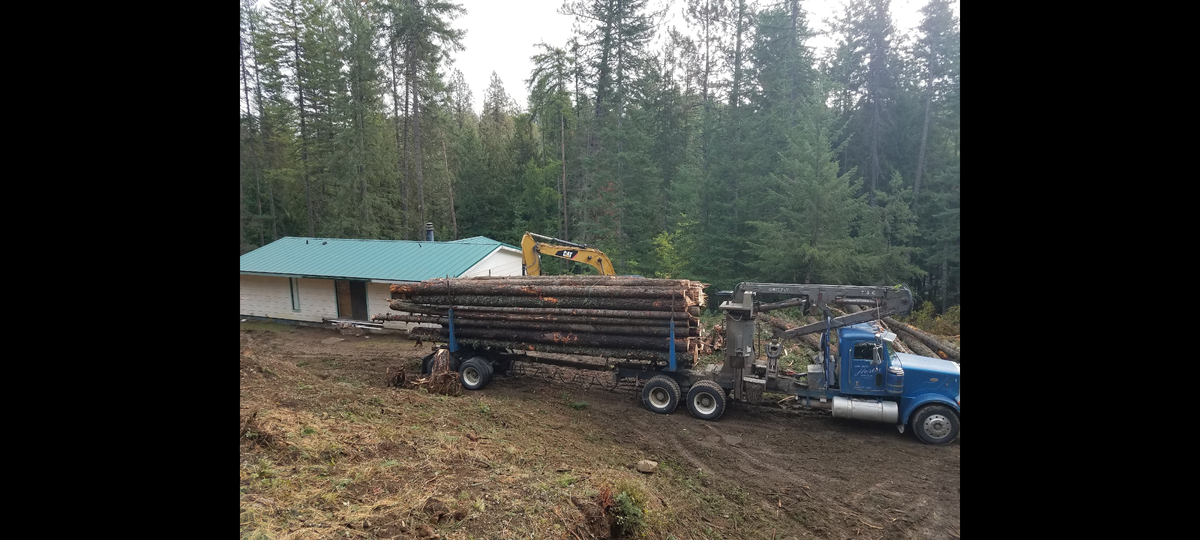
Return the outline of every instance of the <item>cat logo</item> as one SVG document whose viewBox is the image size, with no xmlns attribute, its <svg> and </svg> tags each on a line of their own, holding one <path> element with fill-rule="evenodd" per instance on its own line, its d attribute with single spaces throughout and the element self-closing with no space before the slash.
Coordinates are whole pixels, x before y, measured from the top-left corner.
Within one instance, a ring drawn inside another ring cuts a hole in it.
<svg viewBox="0 0 1200 540">
<path fill-rule="evenodd" d="M 561 250 L 556 252 L 556 256 L 567 258 L 573 258 L 579 251 L 567 250 Z"/>
</svg>

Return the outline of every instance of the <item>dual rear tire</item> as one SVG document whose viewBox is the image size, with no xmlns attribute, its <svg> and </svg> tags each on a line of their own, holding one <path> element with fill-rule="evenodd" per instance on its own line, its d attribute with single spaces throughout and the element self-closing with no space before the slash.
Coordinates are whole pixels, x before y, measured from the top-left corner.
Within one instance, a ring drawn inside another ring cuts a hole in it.
<svg viewBox="0 0 1200 540">
<path fill-rule="evenodd" d="M 478 390 L 484 387 L 489 382 L 494 373 L 491 363 L 482 357 L 476 356 L 464 361 L 459 369 L 459 379 L 464 389 L 471 390 Z"/>
<path fill-rule="evenodd" d="M 725 390 L 712 380 L 701 380 L 692 386 L 684 400 L 689 411 L 696 418 L 712 421 L 718 419 L 723 414 L 726 402 Z M 672 378 L 662 375 L 657 375 L 648 380 L 642 391 L 642 402 L 647 409 L 658 414 L 669 414 L 675 410 L 683 397 L 679 386 Z"/>
</svg>

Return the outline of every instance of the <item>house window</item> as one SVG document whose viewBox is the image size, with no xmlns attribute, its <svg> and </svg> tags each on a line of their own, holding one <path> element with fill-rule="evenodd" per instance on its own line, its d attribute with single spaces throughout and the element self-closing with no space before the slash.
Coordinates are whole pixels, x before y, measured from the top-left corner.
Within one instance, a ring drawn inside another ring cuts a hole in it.
<svg viewBox="0 0 1200 540">
<path fill-rule="evenodd" d="M 292 308 L 293 312 L 300 312 L 300 303 L 298 283 L 298 278 L 289 278 L 289 282 L 291 295 Z"/>
</svg>

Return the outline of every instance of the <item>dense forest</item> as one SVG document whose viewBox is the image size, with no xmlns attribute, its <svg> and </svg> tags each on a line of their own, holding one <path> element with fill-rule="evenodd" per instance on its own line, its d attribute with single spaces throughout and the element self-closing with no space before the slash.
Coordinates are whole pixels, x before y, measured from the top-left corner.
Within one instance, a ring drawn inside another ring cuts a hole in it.
<svg viewBox="0 0 1200 540">
<path fill-rule="evenodd" d="M 888 0 L 845 0 L 830 32 L 838 45 L 824 58 L 805 45 L 813 33 L 800 0 L 678 0 L 669 9 L 683 12 L 684 27 L 667 27 L 648 0 L 567 0 L 559 12 L 575 16 L 577 33 L 566 43 L 540 43 L 527 79 L 528 103 L 517 104 L 494 73 L 478 115 L 463 76 L 452 63 L 467 29 L 454 26 L 463 9 L 452 0 L 242 0 L 240 21 L 240 247 L 242 254 L 284 236 L 420 240 L 425 222 L 433 222 L 439 241 L 482 235 L 516 245 L 526 230 L 595 246 L 610 255 L 619 273 L 700 280 L 726 290 L 741 281 L 909 285 L 917 297 L 943 310 L 959 303 L 959 22 L 949 0 L 928 0 L 919 27 L 909 36 L 895 29 Z"/>
</svg>

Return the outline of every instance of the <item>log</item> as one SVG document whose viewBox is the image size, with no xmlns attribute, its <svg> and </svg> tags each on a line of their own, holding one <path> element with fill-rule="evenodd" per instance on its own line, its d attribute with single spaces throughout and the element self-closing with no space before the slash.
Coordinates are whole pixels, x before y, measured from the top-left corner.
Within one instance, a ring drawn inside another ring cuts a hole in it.
<svg viewBox="0 0 1200 540">
<path fill-rule="evenodd" d="M 423 283 L 443 283 L 450 281 L 452 287 L 455 283 L 472 282 L 501 282 L 509 284 L 536 285 L 608 286 L 657 287 L 693 287 L 704 288 L 705 284 L 695 281 L 679 279 L 645 278 L 622 276 L 480 276 L 467 278 L 436 278 L 423 281 Z"/>
<path fill-rule="evenodd" d="M 504 307 L 556 308 L 668 311 L 685 311 L 695 303 L 689 299 L 678 297 L 674 299 L 564 297 L 526 297 L 475 295 L 412 295 L 407 298 L 411 303 L 441 306 L 481 306 Z"/>
<path fill-rule="evenodd" d="M 600 298 L 639 298 L 668 299 L 673 296 L 684 297 L 690 293 L 685 288 L 675 287 L 624 287 L 553 285 L 534 285 L 461 281 L 448 285 L 444 283 L 423 282 L 409 285 L 391 285 L 392 297 L 423 295 L 490 295 L 520 297 L 543 297 L 582 296 Z"/>
<path fill-rule="evenodd" d="M 904 336 L 907 341 L 905 341 L 905 345 L 912 350 L 912 353 L 922 356 L 934 358 L 939 358 L 939 356 L 927 347 L 919 340 L 914 337 L 912 337 L 902 329 L 897 328 L 893 330 L 901 336 Z"/>
<path fill-rule="evenodd" d="M 586 334 L 611 334 L 616 335 L 669 337 L 671 330 L 669 326 L 633 326 L 578 324 L 571 324 L 519 321 L 505 321 L 474 319 L 456 319 L 455 323 L 456 329 L 502 329 L 525 330 L 543 332 L 564 332 Z M 677 337 L 696 337 L 699 333 L 698 329 L 681 328 L 677 327 L 675 333 Z M 448 325 L 443 321 L 442 326 Z"/>
<path fill-rule="evenodd" d="M 415 315 L 382 314 L 377 314 L 371 318 L 377 321 L 394 321 L 416 323 L 424 323 L 445 324 L 448 319 L 446 316 L 426 315 L 419 314 Z"/>
<path fill-rule="evenodd" d="M 523 322 L 547 324 L 578 324 L 612 326 L 638 326 L 659 329 L 668 329 L 671 319 L 650 319 L 568 316 L 510 314 L 502 313 L 484 313 L 455 310 L 456 325 L 468 321 L 490 321 Z M 448 320 L 445 309 L 441 309 L 442 315 L 418 315 L 382 314 L 374 316 L 372 320 L 445 324 Z M 681 320 L 676 321 L 676 332 L 680 333 L 689 327 L 695 336 L 698 331 L 698 317 L 687 321 Z"/>
<path fill-rule="evenodd" d="M 798 327 L 787 323 L 782 320 L 772 316 L 765 315 L 761 315 L 757 318 L 766 323 L 772 327 L 772 334 L 782 339 L 787 338 L 794 339 L 798 339 L 816 349 L 820 350 L 820 335 L 815 333 L 798 336 L 786 336 L 781 332 Z"/>
<path fill-rule="evenodd" d="M 671 330 L 669 326 L 645 326 L 637 325 L 633 326 L 613 325 L 575 324 L 517 321 L 502 321 L 471 319 L 462 319 L 455 322 L 456 328 L 488 328 L 524 330 L 546 332 L 564 332 L 586 334 L 604 334 L 638 336 L 652 336 L 665 338 L 670 336 Z M 700 331 L 696 328 L 680 327 L 676 326 L 675 331 L 676 338 L 691 337 L 698 337 Z"/>
<path fill-rule="evenodd" d="M 960 360 L 960 350 L 952 346 L 930 334 L 910 325 L 895 320 L 890 317 L 885 317 L 884 320 L 895 329 L 904 331 L 923 343 L 935 352 L 943 352 L 945 356 L 939 355 L 934 355 L 934 357 L 948 357 L 953 360 Z"/>
<path fill-rule="evenodd" d="M 570 354 L 586 356 L 640 360 L 660 361 L 664 362 L 669 361 L 669 354 L 665 352 L 638 349 L 616 348 L 586 347 L 555 344 L 512 342 L 472 338 L 458 340 L 460 343 L 472 345 L 479 347 L 490 347 L 502 349 L 522 350 L 561 354 Z M 677 359 L 686 358 L 677 351 Z"/>
<path fill-rule="evenodd" d="M 700 315 L 700 306 L 689 306 L 686 310 L 672 311 L 629 309 L 590 309 L 561 307 L 530 307 L 508 306 L 462 305 L 456 302 L 454 306 L 456 318 L 460 313 L 475 312 L 552 315 L 634 318 L 673 319 L 677 321 L 694 319 Z M 416 303 L 393 299 L 389 301 L 389 306 L 392 310 L 412 313 L 445 314 L 449 305 L 429 305 L 421 306 Z"/>
<path fill-rule="evenodd" d="M 456 328 L 456 337 L 460 339 L 474 338 L 501 341 L 531 343 L 557 344 L 592 348 L 596 347 L 609 348 L 625 348 L 667 351 L 670 345 L 669 339 L 663 337 L 574 333 L 569 332 L 481 328 Z M 448 337 L 448 329 L 414 328 L 409 332 L 418 335 L 435 335 Z M 689 350 L 687 340 L 676 338 L 675 345 L 677 354 Z"/>
</svg>

